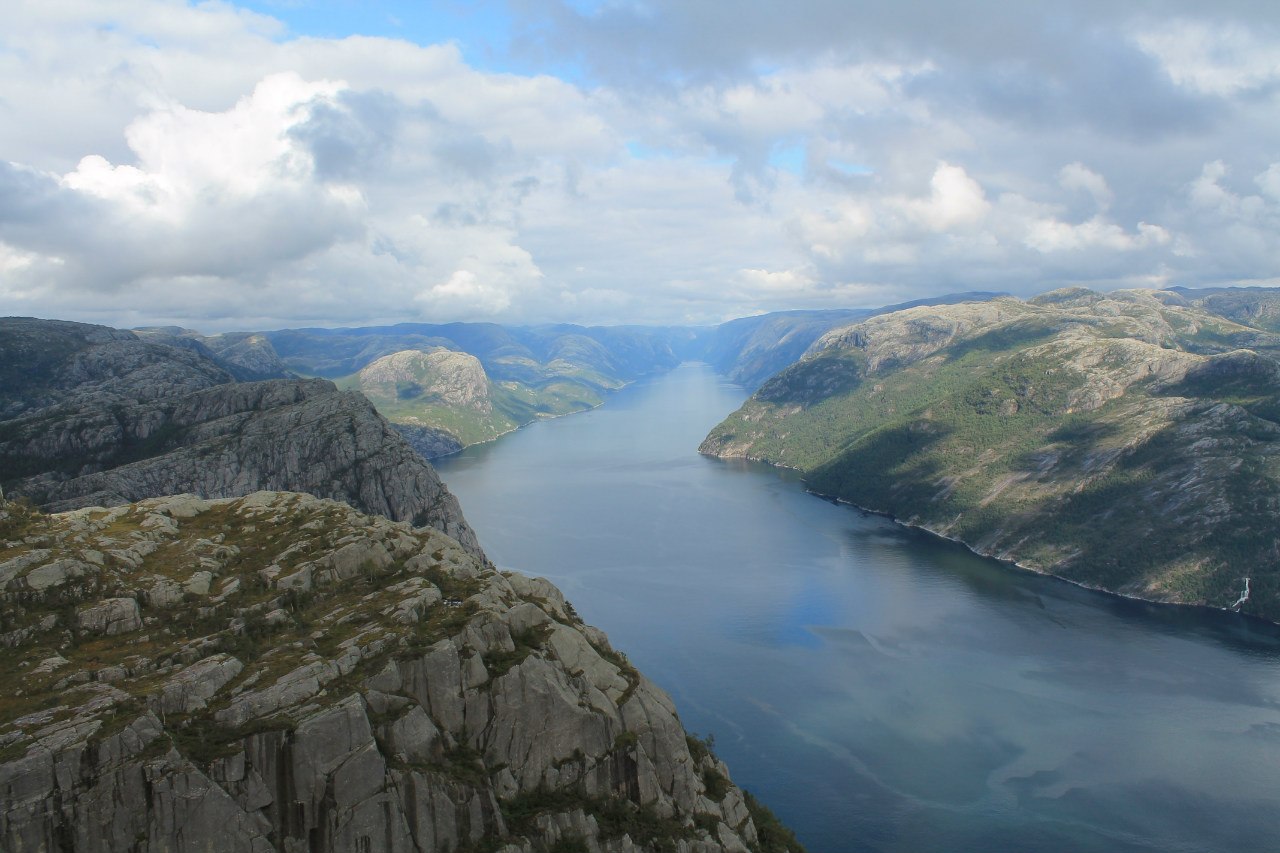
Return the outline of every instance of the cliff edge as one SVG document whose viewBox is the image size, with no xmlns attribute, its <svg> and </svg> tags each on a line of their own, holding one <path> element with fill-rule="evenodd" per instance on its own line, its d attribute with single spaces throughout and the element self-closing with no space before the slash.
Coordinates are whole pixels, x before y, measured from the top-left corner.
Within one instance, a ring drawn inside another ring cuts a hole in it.
<svg viewBox="0 0 1280 853">
<path fill-rule="evenodd" d="M 343 504 L 294 493 L 258 492 L 241 498 L 206 500 L 187 495 L 46 516 L 24 504 L 0 502 L 0 678 L 11 688 L 0 706 L 0 848 L 11 851 L 444 851 L 766 853 L 798 849 L 788 832 L 729 780 L 726 767 L 684 731 L 669 698 L 585 623 L 550 582 L 497 571 L 441 532 L 360 513 Z"/>
</svg>

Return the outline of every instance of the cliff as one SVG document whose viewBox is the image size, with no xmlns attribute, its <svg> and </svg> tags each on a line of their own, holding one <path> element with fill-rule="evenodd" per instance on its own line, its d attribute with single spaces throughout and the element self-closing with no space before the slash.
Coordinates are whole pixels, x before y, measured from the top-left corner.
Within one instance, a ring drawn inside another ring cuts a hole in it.
<svg viewBox="0 0 1280 853">
<path fill-rule="evenodd" d="M 263 489 L 306 491 L 397 520 L 430 525 L 452 536 L 479 557 L 480 549 L 456 502 L 430 466 L 362 396 L 338 390 L 327 380 L 279 380 L 240 382 L 199 351 L 141 339 L 133 333 L 82 324 L 11 318 L 0 321 L 0 486 L 13 497 L 23 496 L 52 511 L 92 505 L 115 505 L 166 494 L 190 492 L 206 497 L 239 496 Z"/>
<path fill-rule="evenodd" d="M 362 514 L 345 505 L 300 494 L 258 492 L 241 498 L 212 500 L 181 496 L 46 516 L 20 504 L 0 502 L 0 676 L 9 689 L 0 704 L 0 848 L 9 851 L 419 851 L 573 851 L 710 853 L 796 849 L 787 833 L 729 780 L 726 767 L 684 731 L 669 698 L 637 671 L 544 580 L 499 572 L 438 531 Z"/>
<path fill-rule="evenodd" d="M 1212 313 L 1173 292 L 1136 291 L 1099 294 L 1075 288 L 1024 301 L 1013 299 L 899 311 L 830 331 L 816 342 L 804 359 L 766 382 L 742 408 L 713 430 L 700 449 L 719 456 L 744 456 L 801 469 L 811 488 L 964 542 L 977 551 L 1095 587 L 1153 600 L 1233 608 L 1280 620 L 1280 544 L 1275 533 L 1280 514 L 1280 337 Z"/>
</svg>

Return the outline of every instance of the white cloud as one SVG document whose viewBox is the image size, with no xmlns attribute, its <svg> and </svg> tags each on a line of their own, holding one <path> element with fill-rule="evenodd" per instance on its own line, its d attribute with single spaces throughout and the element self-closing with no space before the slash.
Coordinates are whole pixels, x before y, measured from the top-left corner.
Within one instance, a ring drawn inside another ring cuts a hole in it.
<svg viewBox="0 0 1280 853">
<path fill-rule="evenodd" d="M 1074 162 L 1063 167 L 1059 172 L 1059 182 L 1064 189 L 1071 190 L 1082 190 L 1090 195 L 1099 209 L 1106 210 L 1111 206 L 1114 196 L 1104 177 L 1078 162 Z"/>
<path fill-rule="evenodd" d="M 1165 71 L 1176 84 L 1198 92 L 1219 96 L 1230 96 L 1249 90 L 1255 90 L 1280 81 L 1280 56 L 1275 51 L 1275 42 L 1238 23 L 1215 23 L 1191 19 L 1168 21 L 1159 27 L 1139 34 L 1136 39 L 1139 46 L 1160 61 Z"/>
<path fill-rule="evenodd" d="M 1261 173 L 1255 178 L 1255 182 L 1264 193 L 1274 199 L 1280 200 L 1280 163 L 1272 163 L 1265 171 Z"/>
<path fill-rule="evenodd" d="M 1126 232 L 1121 226 L 1098 216 L 1081 223 L 1069 223 L 1054 219 L 1040 220 L 1030 224 L 1025 244 L 1036 250 L 1047 253 L 1101 248 L 1114 251 L 1125 252 L 1154 245 L 1165 245 L 1172 239 L 1166 229 L 1140 221 L 1135 233 Z"/>
<path fill-rule="evenodd" d="M 576 83 L 548 74 L 494 73 L 469 65 L 457 47 L 366 37 L 291 39 L 277 22 L 221 2 L 192 5 L 174 0 L 17 3 L 0 34 L 0 310 L 126 322 L 179 322 L 203 328 L 438 319 L 704 322 L 761 310 L 892 301 L 964 289 L 1038 290 L 1062 284 L 1207 283 L 1271 279 L 1280 273 L 1280 164 L 1273 162 L 1280 126 L 1271 87 L 1280 81 L 1280 44 L 1273 28 L 1191 9 L 1156 25 L 1107 4 L 1091 4 L 1049 40 L 1042 7 L 1031 3 L 947 27 L 916 11 L 877 16 L 832 0 L 804 2 L 794 14 L 748 5 L 727 21 L 721 4 L 652 2 L 642 19 L 615 7 L 580 25 L 581 51 L 615 50 L 604 76 Z M 724 23 L 714 45 L 703 37 L 708 19 Z"/>
<path fill-rule="evenodd" d="M 930 179 L 931 195 L 926 199 L 911 199 L 902 201 L 901 206 L 912 218 L 934 231 L 945 231 L 977 222 L 991 209 L 981 186 L 960 167 L 945 163 L 940 163 Z"/>
</svg>

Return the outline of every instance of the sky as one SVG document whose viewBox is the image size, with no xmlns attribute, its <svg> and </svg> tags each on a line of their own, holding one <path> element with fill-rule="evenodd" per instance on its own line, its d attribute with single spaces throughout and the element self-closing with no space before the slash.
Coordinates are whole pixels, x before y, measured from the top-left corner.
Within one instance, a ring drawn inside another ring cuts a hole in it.
<svg viewBox="0 0 1280 853">
<path fill-rule="evenodd" d="M 1180 0 L 858 0 L 438 0 L 252 0 L 7 0 L 0 38 L 0 314 L 70 319 L 125 327 L 171 323 L 204 331 L 448 321 L 706 324 L 771 310 L 871 306 L 973 289 L 1028 295 L 1063 286 L 1116 287 L 1280 285 L 1280 2 Z"/>
</svg>

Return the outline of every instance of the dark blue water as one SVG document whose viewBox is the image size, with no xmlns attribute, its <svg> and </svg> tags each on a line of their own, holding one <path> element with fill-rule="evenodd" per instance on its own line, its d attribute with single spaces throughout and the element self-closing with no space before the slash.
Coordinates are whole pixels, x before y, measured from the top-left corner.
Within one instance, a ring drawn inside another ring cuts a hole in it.
<svg viewBox="0 0 1280 853">
<path fill-rule="evenodd" d="M 1280 631 L 1233 614 L 1153 606 L 1087 591 L 977 557 L 957 546 L 806 494 L 795 476 L 769 468 L 702 458 L 695 449 L 708 430 L 743 401 L 745 394 L 701 365 L 685 365 L 671 374 L 625 389 L 597 410 L 533 426 L 438 464 L 487 551 L 498 565 L 548 577 L 647 674 L 671 693 L 689 730 L 713 735 L 736 780 L 775 809 L 813 853 L 972 851 L 1280 851 Z"/>
</svg>

